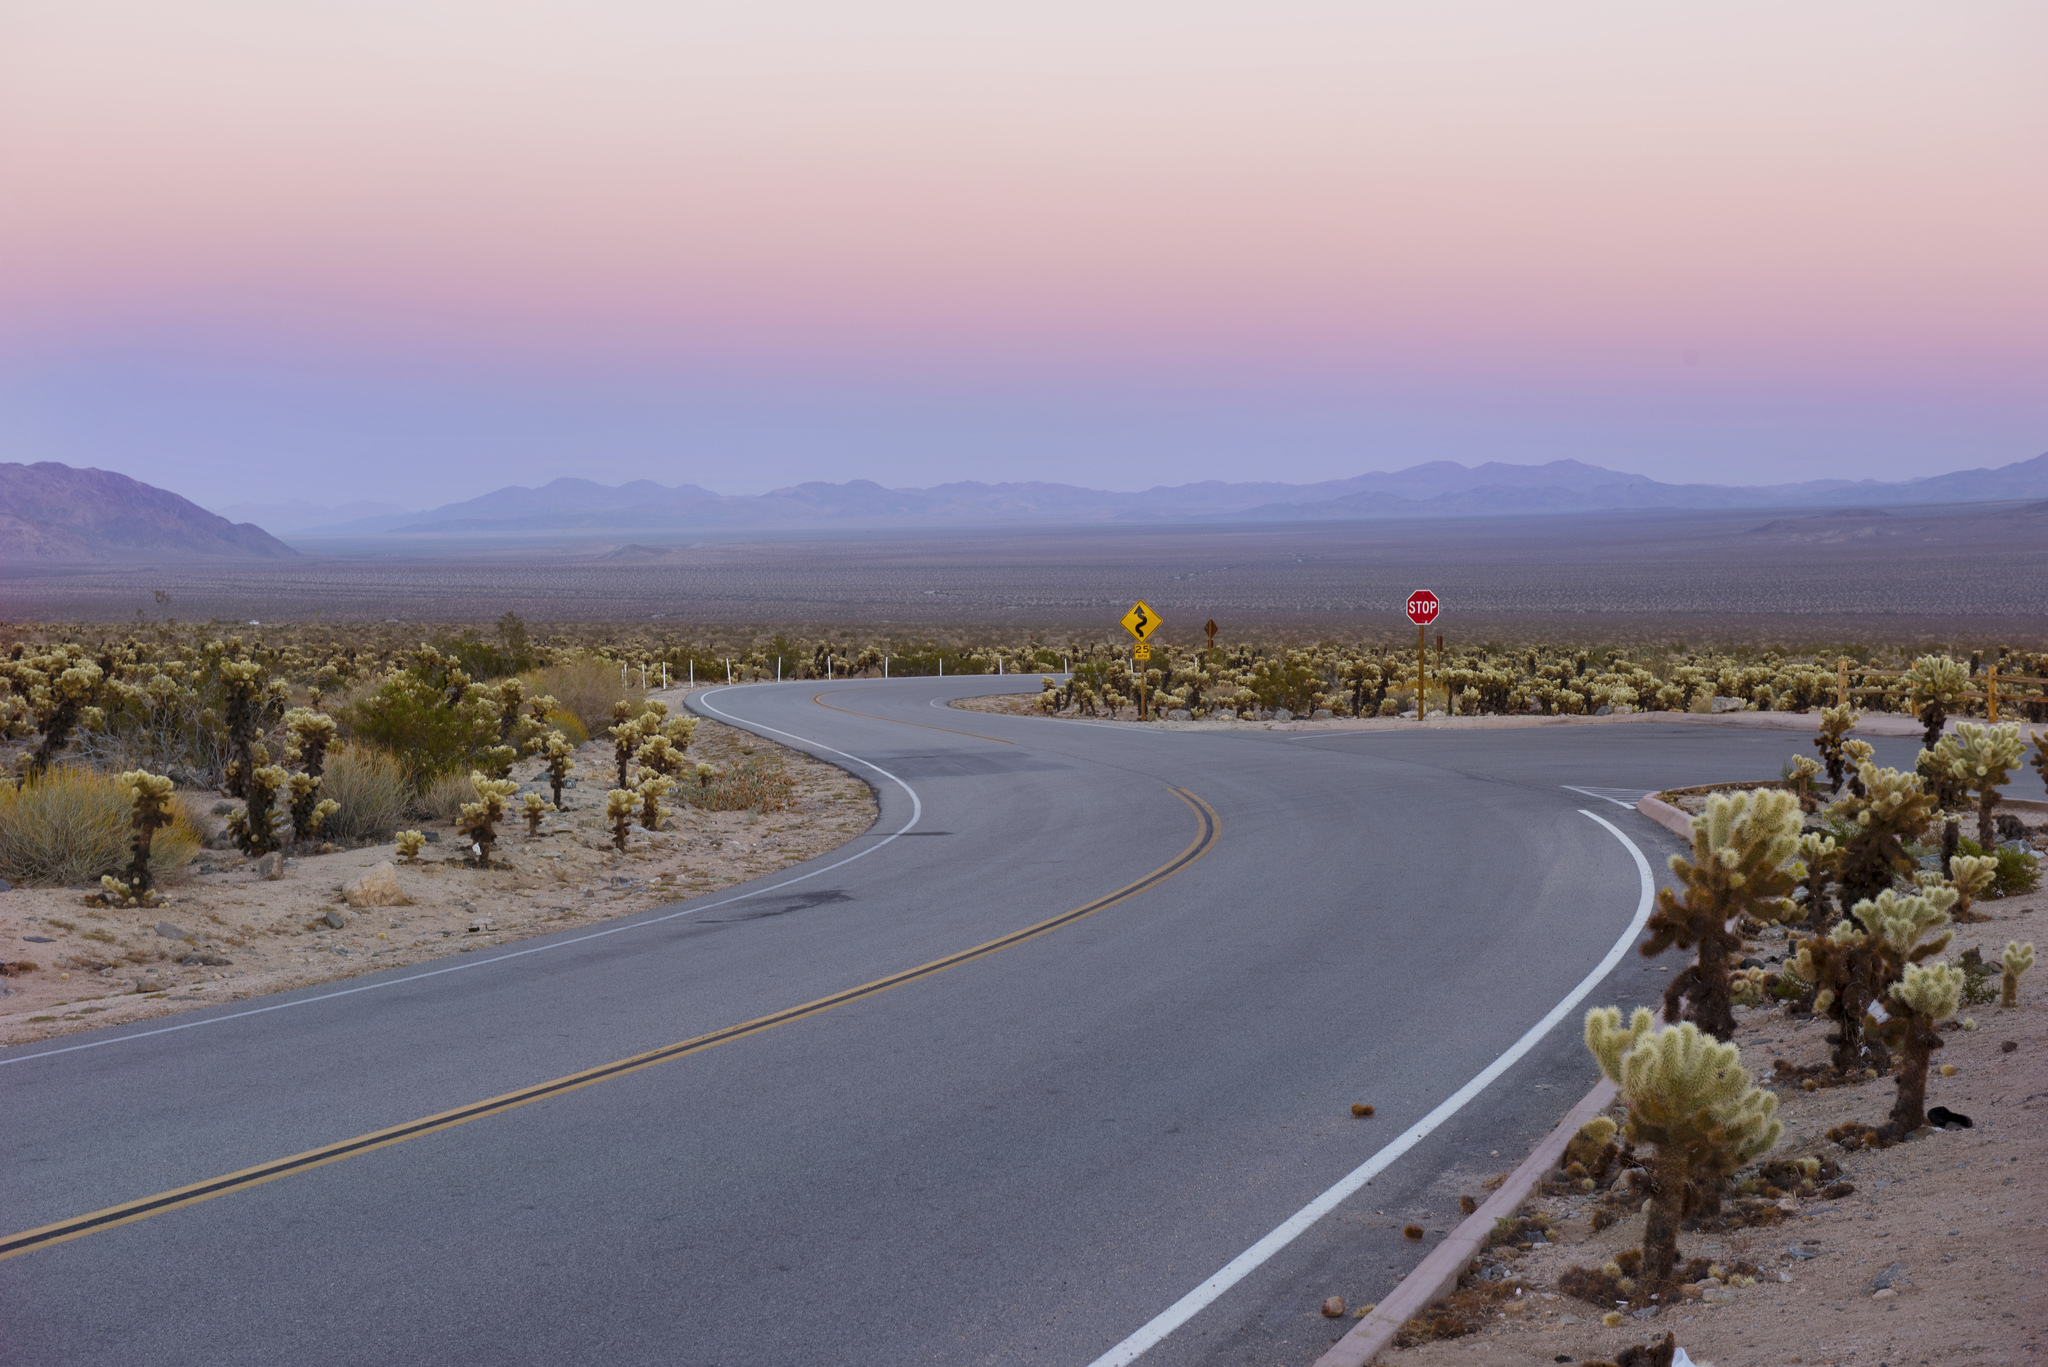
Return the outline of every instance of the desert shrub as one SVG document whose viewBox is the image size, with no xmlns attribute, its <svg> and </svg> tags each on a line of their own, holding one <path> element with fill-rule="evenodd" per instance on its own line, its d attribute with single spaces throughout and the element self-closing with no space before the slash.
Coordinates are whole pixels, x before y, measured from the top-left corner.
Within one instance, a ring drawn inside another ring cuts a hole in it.
<svg viewBox="0 0 2048 1367">
<path fill-rule="evenodd" d="M 1963 855 L 1996 858 L 1996 867 L 1986 899 L 2000 899 L 2032 892 L 2040 886 L 2041 878 L 2040 862 L 2037 855 L 2013 845 L 1998 845 L 1988 851 L 1966 837 L 1958 840 L 1958 850 Z"/>
<path fill-rule="evenodd" d="M 440 776 L 463 773 L 488 761 L 484 757 L 500 747 L 498 710 L 482 699 L 465 695 L 451 701 L 449 690 L 414 673 L 392 673 L 376 689 L 342 709 L 341 720 L 349 727 L 352 737 L 380 747 L 396 758 L 411 785 L 422 794 Z"/>
<path fill-rule="evenodd" d="M 586 744 L 591 736 L 577 714 L 558 708 L 549 711 L 543 720 L 546 727 L 560 732 L 568 741 L 572 747 Z"/>
<path fill-rule="evenodd" d="M 478 793 L 469 773 L 446 774 L 432 780 L 411 804 L 410 810 L 429 819 L 439 821 L 454 821 L 460 816 L 463 806 L 478 801 Z"/>
<path fill-rule="evenodd" d="M 130 788 L 111 776 L 80 769 L 54 768 L 24 787 L 0 785 L 0 875 L 22 884 L 67 885 L 94 881 L 120 871 L 130 860 L 132 802 Z M 154 833 L 148 862 L 153 877 L 160 879 L 186 864 L 204 841 L 180 798 L 172 797 L 172 822 Z"/>
<path fill-rule="evenodd" d="M 764 812 L 788 809 L 791 805 L 796 784 L 779 762 L 763 763 L 755 759 L 744 759 L 709 775 L 701 775 L 699 784 L 684 791 L 691 805 L 708 810 L 756 810 Z"/>
<path fill-rule="evenodd" d="M 622 684 L 618 664 L 598 657 L 586 655 L 556 663 L 522 677 L 530 692 L 553 696 L 558 702 L 557 710 L 572 715 L 581 726 L 582 736 L 570 733 L 570 738 L 580 744 L 593 734 L 612 726 L 614 703 L 639 700 L 642 690 Z"/>
<path fill-rule="evenodd" d="M 340 809 L 326 819 L 321 829 L 328 837 L 341 842 L 378 841 L 388 836 L 403 818 L 409 794 L 401 768 L 391 756 L 371 746 L 354 745 L 341 748 L 328 757 L 321 793 L 338 803 Z"/>
</svg>

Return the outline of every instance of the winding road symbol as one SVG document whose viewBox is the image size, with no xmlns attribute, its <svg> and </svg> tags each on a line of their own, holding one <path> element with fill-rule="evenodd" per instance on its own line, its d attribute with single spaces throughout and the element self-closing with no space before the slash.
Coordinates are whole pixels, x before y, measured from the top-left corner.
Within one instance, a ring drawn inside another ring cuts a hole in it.
<svg viewBox="0 0 2048 1367">
<path fill-rule="evenodd" d="M 1140 642 L 1147 641 L 1160 624 L 1159 616 L 1144 600 L 1138 600 L 1121 620 L 1121 624 Z"/>
</svg>

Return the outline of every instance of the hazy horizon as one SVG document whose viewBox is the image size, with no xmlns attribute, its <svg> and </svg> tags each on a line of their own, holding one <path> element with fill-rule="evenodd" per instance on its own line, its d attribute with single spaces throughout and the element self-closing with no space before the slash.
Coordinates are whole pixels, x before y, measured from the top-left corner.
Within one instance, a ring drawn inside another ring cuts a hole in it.
<svg viewBox="0 0 2048 1367">
<path fill-rule="evenodd" d="M 1119 491 L 1208 479 L 1312 482 L 1436 460 L 1538 464 L 1563 457 L 1676 483 L 1768 484 L 1831 477 L 1897 480 L 2032 458 L 2048 440 L 2048 94 L 2034 61 L 2048 46 L 2048 12 L 2031 5 L 1737 4 L 1690 12 L 1600 2 L 1530 8 L 1493 0 L 1408 9 L 1348 5 L 1050 6 L 1000 13 L 927 3 L 648 6 L 621 0 L 501 8 L 467 0 L 338 8 L 31 0 L 0 23 L 0 154 L 11 168 L 0 258 L 0 458 L 113 468 L 205 503 L 386 501 L 420 509 L 566 474 L 756 493 L 813 479 L 902 485 L 1040 479 Z"/>
</svg>

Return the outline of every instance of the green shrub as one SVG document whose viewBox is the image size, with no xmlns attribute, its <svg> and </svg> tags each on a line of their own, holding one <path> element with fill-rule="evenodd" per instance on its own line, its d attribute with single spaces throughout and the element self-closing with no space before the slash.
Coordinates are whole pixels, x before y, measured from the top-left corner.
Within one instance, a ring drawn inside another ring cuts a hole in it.
<svg viewBox="0 0 2048 1367">
<path fill-rule="evenodd" d="M 54 768 L 23 788 L 0 784 L 0 875 L 22 884 L 65 885 L 94 882 L 105 875 L 118 873 L 130 860 L 132 802 L 129 789 L 113 777 L 81 769 Z M 160 879 L 185 865 L 204 842 L 181 798 L 172 797 L 172 822 L 154 833 L 148 862 L 153 878 Z"/>
<path fill-rule="evenodd" d="M 339 810 L 324 821 L 321 833 L 338 842 L 366 842 L 387 839 L 404 816 L 409 794 L 402 770 L 391 756 L 371 746 L 352 744 L 329 755 L 320 791 L 339 804 Z"/>
<path fill-rule="evenodd" d="M 2041 884 L 2040 860 L 2034 854 L 2011 845 L 2000 845 L 1990 852 L 1997 859 L 1997 867 L 1986 900 L 1995 899 L 2025 894 L 2036 890 Z M 1982 856 L 1988 852 L 1966 836 L 1958 841 L 1959 853 L 1971 856 Z"/>
<path fill-rule="evenodd" d="M 612 725 L 614 704 L 622 700 L 637 701 L 643 694 L 637 687 L 622 685 L 618 665 L 596 656 L 583 656 L 549 666 L 522 677 L 530 693 L 555 697 L 559 711 L 568 713 L 580 723 L 582 734 L 568 733 L 578 745 Z"/>
<path fill-rule="evenodd" d="M 499 744 L 499 712 L 481 698 L 465 697 L 451 704 L 445 693 L 411 674 L 392 674 L 375 689 L 342 709 L 340 719 L 349 727 L 352 738 L 373 744 L 394 756 L 414 790 L 423 793 L 434 780 L 446 774 L 465 774 Z"/>
</svg>

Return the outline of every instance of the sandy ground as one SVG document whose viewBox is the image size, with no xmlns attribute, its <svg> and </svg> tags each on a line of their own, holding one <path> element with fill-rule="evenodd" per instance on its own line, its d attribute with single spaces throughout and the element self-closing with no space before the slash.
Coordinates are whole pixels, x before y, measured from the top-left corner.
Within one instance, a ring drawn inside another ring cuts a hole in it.
<svg viewBox="0 0 2048 1367">
<path fill-rule="evenodd" d="M 1818 724 L 1818 712 L 1730 712 L 1718 714 L 1643 711 L 1602 716 L 1495 715 L 1450 717 L 1435 715 L 1419 723 L 1415 718 L 1342 718 L 1267 720 L 1136 721 L 1133 708 L 1118 718 L 1083 718 L 1071 710 L 1060 715 L 1063 719 L 1170 730 L 1252 729 L 1282 731 L 1327 731 L 1444 729 L 1461 730 L 1515 729 L 1550 726 L 1601 726 L 1651 723 L 1700 725 L 1813 733 Z M 1036 694 L 1009 694 L 953 700 L 951 706 L 965 710 L 1043 717 Z M 1908 716 L 1865 711 L 1855 731 L 1860 734 L 1901 737 L 1923 735 L 1922 725 Z M 2023 738 L 2048 733 L 2048 725 L 2021 724 Z M 1952 731 L 1957 721 L 1962 719 L 1951 719 L 1946 729 Z"/>
<path fill-rule="evenodd" d="M 1847 1152 L 1825 1136 L 1845 1120 L 1881 1124 L 1895 1095 L 1891 1078 L 1807 1092 L 1797 1081 L 1771 1081 L 1775 1059 L 1797 1066 L 1825 1061 L 1827 1022 L 1789 1019 L 1781 1008 L 1737 1009 L 1744 1065 L 1778 1093 L 1786 1134 L 1768 1159 L 1830 1156 L 1854 1192 L 1786 1196 L 1768 1225 L 1682 1233 L 1680 1255 L 1757 1266 L 1757 1286 L 1702 1287 L 1702 1298 L 1602 1324 L 1607 1308 L 1558 1293 L 1556 1279 L 1572 1266 L 1595 1267 L 1641 1241 L 1640 1213 L 1596 1233 L 1589 1219 L 1598 1196 L 1542 1195 L 1523 1208 L 1552 1219 L 1551 1240 L 1491 1255 L 1526 1292 L 1504 1298 L 1475 1333 L 1383 1353 L 1386 1367 L 1446 1367 L 1450 1364 L 1576 1362 L 1606 1359 L 1671 1332 L 1696 1362 L 1721 1367 L 1770 1367 L 1790 1363 L 1861 1367 L 1971 1367 L 2040 1362 L 2048 1333 L 2048 1199 L 2044 1199 L 2043 1163 L 2048 1157 L 2048 1021 L 2040 973 L 2022 977 L 2019 1007 L 1965 1006 L 1979 1028 L 1948 1032 L 1929 1078 L 1928 1102 L 1969 1116 L 1975 1127 L 1938 1131 L 1888 1149 Z M 1996 919 L 1958 928 L 1950 958 L 1974 946 L 1993 962 L 2009 939 L 2036 939 L 2048 893 L 1979 904 Z M 1460 1218 L 1452 1209 L 1387 1213 L 1447 1230 Z M 1323 1296 L 1354 1292 L 1353 1287 L 1305 1288 L 1302 1314 L 1313 1317 Z M 1783 937 L 1769 934 L 1755 943 L 1764 959 L 1783 954 Z"/>
<path fill-rule="evenodd" d="M 84 888 L 17 889 L 0 894 L 0 960 L 38 965 L 0 981 L 0 1045 L 19 1043 L 297 988 L 483 948 L 701 896 L 822 854 L 869 828 L 878 810 L 869 788 L 844 771 L 712 721 L 700 720 L 688 757 L 721 765 L 746 756 L 780 760 L 797 785 L 792 810 L 771 813 L 709 812 L 670 803 L 660 832 L 632 831 L 626 853 L 615 852 L 603 824 L 604 796 L 615 780 L 610 743 L 595 740 L 575 753 L 577 786 L 564 792 L 568 811 L 551 815 L 534 838 L 518 818 L 503 823 L 492 869 L 462 863 L 467 850 L 448 823 L 414 823 L 443 837 L 426 846 L 417 864 L 398 863 L 392 843 L 288 859 L 282 878 L 266 879 L 234 850 L 205 850 L 157 908 L 113 909 L 88 905 Z M 411 905 L 353 910 L 341 898 L 341 885 L 384 860 L 392 860 Z M 548 793 L 538 765 L 524 761 L 513 770 L 526 788 Z M 195 809 L 208 813 L 218 796 L 195 794 Z M 331 910 L 345 922 L 339 930 L 326 923 Z M 662 696 L 678 708 L 681 691 Z"/>
</svg>

